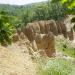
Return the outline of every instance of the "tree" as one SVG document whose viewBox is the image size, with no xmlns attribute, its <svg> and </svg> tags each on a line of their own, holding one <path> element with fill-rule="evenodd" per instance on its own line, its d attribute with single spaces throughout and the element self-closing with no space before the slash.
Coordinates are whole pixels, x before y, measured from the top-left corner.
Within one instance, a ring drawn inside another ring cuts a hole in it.
<svg viewBox="0 0 75 75">
<path fill-rule="evenodd" d="M 48 5 L 46 4 L 39 4 L 41 5 L 37 5 L 34 10 L 35 14 L 35 20 L 45 20 L 49 19 L 48 9 Z"/>
<path fill-rule="evenodd" d="M 4 43 L 9 43 L 7 44 L 11 43 L 11 36 L 13 32 L 13 26 L 10 21 L 8 16 L 6 15 L 4 14 L 6 13 L 1 13 L 0 16 L 0 42 L 3 46 Z"/>
<path fill-rule="evenodd" d="M 49 17 L 55 20 L 59 20 L 63 19 L 63 18 L 66 14 L 65 15 L 66 8 L 64 7 L 62 7 L 62 5 L 60 1 L 61 0 L 48 0 L 48 5 L 49 9 L 48 7 L 49 13 Z"/>
<path fill-rule="evenodd" d="M 75 14 L 75 0 L 51 0 L 52 3 L 56 3 L 60 1 L 60 3 L 61 3 L 63 7 L 67 8 L 66 13 L 67 14 Z"/>
</svg>

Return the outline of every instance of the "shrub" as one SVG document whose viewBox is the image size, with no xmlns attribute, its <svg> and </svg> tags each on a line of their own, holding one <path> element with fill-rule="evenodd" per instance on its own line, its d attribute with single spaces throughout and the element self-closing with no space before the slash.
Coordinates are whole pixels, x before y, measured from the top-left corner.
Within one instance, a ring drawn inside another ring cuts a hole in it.
<svg viewBox="0 0 75 75">
<path fill-rule="evenodd" d="M 10 21 L 8 16 L 4 14 L 1 14 L 0 17 L 0 42 L 2 46 L 4 43 L 11 43 L 11 36 L 13 32 L 13 26 Z"/>
</svg>

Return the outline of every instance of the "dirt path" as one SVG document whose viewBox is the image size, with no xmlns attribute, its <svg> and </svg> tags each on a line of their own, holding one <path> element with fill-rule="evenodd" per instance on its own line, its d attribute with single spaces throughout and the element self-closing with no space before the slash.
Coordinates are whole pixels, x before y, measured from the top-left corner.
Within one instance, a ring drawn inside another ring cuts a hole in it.
<svg viewBox="0 0 75 75">
<path fill-rule="evenodd" d="M 5 47 L 0 47 L 0 75 L 36 75 L 36 68 L 35 63 L 33 63 L 30 55 L 29 54 L 28 50 L 26 46 L 22 44 L 23 45 L 15 44 L 11 44 L 13 45 L 6 47 L 9 49 L 3 48 Z"/>
</svg>

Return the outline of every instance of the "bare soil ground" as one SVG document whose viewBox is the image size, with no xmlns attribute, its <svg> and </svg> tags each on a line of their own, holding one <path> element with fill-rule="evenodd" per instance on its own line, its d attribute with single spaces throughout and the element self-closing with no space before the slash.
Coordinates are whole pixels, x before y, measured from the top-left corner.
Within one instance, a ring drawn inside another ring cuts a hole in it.
<svg viewBox="0 0 75 75">
<path fill-rule="evenodd" d="M 33 64 L 33 62 L 30 55 L 29 56 L 29 52 L 27 46 L 26 47 L 24 43 L 22 44 L 23 43 L 20 44 L 19 42 L 11 45 L 10 45 L 6 48 L 5 48 L 1 46 L 0 49 L 0 75 L 36 75 L 36 67 L 34 62 Z"/>
</svg>

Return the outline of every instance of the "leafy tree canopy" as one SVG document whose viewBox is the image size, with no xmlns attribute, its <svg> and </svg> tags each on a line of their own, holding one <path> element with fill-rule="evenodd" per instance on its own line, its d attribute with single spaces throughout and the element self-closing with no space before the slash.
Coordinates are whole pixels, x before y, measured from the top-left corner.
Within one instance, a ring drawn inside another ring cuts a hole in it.
<svg viewBox="0 0 75 75">
<path fill-rule="evenodd" d="M 7 14 L 5 13 L 0 13 L 0 42 L 3 46 L 4 43 L 10 43 L 11 41 L 11 36 L 13 32 L 13 26 L 10 21 L 8 16 L 4 14 Z"/>
</svg>

